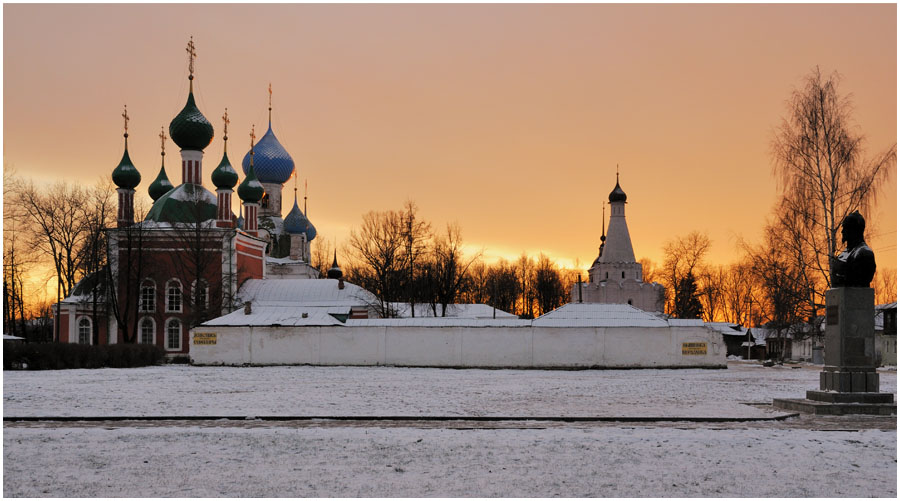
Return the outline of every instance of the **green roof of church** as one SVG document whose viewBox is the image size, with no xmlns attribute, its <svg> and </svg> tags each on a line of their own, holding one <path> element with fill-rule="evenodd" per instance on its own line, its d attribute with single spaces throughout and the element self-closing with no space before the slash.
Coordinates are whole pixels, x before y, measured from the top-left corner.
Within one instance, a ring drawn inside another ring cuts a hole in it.
<svg viewBox="0 0 900 501">
<path fill-rule="evenodd" d="M 226 152 L 225 152 L 221 161 L 217 168 L 212 171 L 211 178 L 213 184 L 220 189 L 232 189 L 238 183 L 238 175 L 237 173 L 230 163 Z"/>
<path fill-rule="evenodd" d="M 156 200 L 147 215 L 145 221 L 172 223 L 192 223 L 213 220 L 217 217 L 217 197 L 199 184 L 185 183 L 169 191 Z"/>
<path fill-rule="evenodd" d="M 255 172 L 253 165 L 251 163 L 249 172 L 242 183 L 238 187 L 237 192 L 241 200 L 248 203 L 256 203 L 261 200 L 265 192 L 264 188 L 257 178 Z"/>
</svg>

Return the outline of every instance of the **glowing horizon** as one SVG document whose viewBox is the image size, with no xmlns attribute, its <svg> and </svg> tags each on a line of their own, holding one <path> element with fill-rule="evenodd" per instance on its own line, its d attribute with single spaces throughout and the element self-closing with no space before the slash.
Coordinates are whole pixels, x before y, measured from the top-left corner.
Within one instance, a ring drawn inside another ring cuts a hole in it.
<svg viewBox="0 0 900 501">
<path fill-rule="evenodd" d="M 136 199 L 149 200 L 145 191 L 159 170 L 159 131 L 182 109 L 188 93 L 186 43 L 191 34 L 197 47 L 194 87 L 198 105 L 217 133 L 204 158 L 204 186 L 222 154 L 221 114 L 229 109 L 229 156 L 238 170 L 254 123 L 260 136 L 268 120 L 268 83 L 273 87 L 273 130 L 297 163 L 299 192 L 308 180 L 310 217 L 323 240 L 344 243 L 365 212 L 398 209 L 410 198 L 436 230 L 456 221 L 467 245 L 493 256 L 547 255 L 563 266 L 590 266 L 599 247 L 601 206 L 614 186 L 617 163 L 628 199 L 627 218 L 636 256 L 661 263 L 664 242 L 695 230 L 706 232 L 714 242 L 708 262 L 725 265 L 737 259 L 736 240 L 757 241 L 777 195 L 768 146 L 791 92 L 814 66 L 842 73 L 841 94 L 853 94 L 854 116 L 873 156 L 896 142 L 896 5 L 638 5 L 239 5 L 96 5 L 4 4 L 4 164 L 36 179 L 92 182 L 109 176 L 122 154 L 121 106 L 129 104 L 129 154 L 143 176 Z M 896 175 L 884 187 L 866 233 L 881 268 L 896 268 Z M 177 147 L 168 141 L 166 160 L 170 181 L 180 183 Z M 285 184 L 283 211 L 290 209 L 293 180 Z"/>
</svg>

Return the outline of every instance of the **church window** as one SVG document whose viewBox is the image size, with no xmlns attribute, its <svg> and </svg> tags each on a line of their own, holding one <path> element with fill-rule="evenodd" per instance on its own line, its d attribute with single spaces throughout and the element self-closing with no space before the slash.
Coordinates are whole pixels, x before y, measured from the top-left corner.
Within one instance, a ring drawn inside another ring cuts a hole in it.
<svg viewBox="0 0 900 501">
<path fill-rule="evenodd" d="M 207 281 L 200 279 L 200 286 L 197 285 L 197 281 L 194 281 L 192 285 L 192 294 L 191 298 L 193 307 L 199 310 L 208 308 L 209 302 L 209 287 Z"/>
<path fill-rule="evenodd" d="M 268 193 L 265 193 L 262 198 L 260 202 L 260 204 L 262 209 L 268 209 L 269 207 L 270 202 L 270 198 Z"/>
<path fill-rule="evenodd" d="M 140 290 L 139 307 L 139 312 L 151 312 L 155 311 L 155 295 L 156 291 L 155 284 L 151 281 L 145 281 L 142 285 Z"/>
<path fill-rule="evenodd" d="M 168 321 L 166 327 L 166 350 L 180 350 L 181 346 L 181 322 L 177 319 L 173 318 Z"/>
<path fill-rule="evenodd" d="M 627 302 L 628 305 L 633 305 L 633 303 L 632 299 L 628 299 Z"/>
<path fill-rule="evenodd" d="M 91 320 L 87 317 L 82 317 L 78 322 L 78 344 L 91 344 L 92 327 Z"/>
<path fill-rule="evenodd" d="M 608 279 L 609 277 L 609 272 L 605 272 L 605 278 Z"/>
<path fill-rule="evenodd" d="M 625 272 L 623 271 L 622 271 L 622 277 L 624 280 L 625 276 Z"/>
<path fill-rule="evenodd" d="M 176 279 L 169 281 L 166 288 L 166 312 L 182 312 L 182 290 L 180 282 Z"/>
<path fill-rule="evenodd" d="M 155 321 L 150 317 L 146 317 L 141 320 L 138 343 L 140 344 L 155 344 Z"/>
</svg>

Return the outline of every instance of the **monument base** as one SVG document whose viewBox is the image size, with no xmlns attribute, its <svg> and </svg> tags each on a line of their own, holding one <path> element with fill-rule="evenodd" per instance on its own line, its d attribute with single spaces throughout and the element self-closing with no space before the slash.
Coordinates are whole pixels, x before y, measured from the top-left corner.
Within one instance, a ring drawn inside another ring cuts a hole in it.
<svg viewBox="0 0 900 501">
<path fill-rule="evenodd" d="M 897 408 L 892 393 L 844 392 L 832 392 L 808 390 L 806 399 L 773 399 L 773 406 L 780 409 L 819 415 L 843 415 L 854 414 L 877 415 L 895 415 Z"/>
<path fill-rule="evenodd" d="M 825 366 L 820 374 L 819 390 L 808 390 L 805 399 L 773 399 L 773 406 L 780 409 L 816 414 L 829 415 L 859 414 L 884 415 L 897 414 L 893 393 L 879 393 L 879 377 L 875 368 L 874 319 L 874 291 L 870 288 L 834 288 L 826 291 Z"/>
</svg>

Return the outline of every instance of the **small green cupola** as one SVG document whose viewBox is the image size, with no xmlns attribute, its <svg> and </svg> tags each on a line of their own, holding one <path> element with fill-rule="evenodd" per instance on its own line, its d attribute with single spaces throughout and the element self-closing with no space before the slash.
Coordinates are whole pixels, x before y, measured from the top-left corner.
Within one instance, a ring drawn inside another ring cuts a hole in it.
<svg viewBox="0 0 900 501">
<path fill-rule="evenodd" d="M 254 145 L 255 133 L 251 130 L 251 144 L 249 170 L 243 182 L 238 186 L 237 191 L 238 195 L 243 202 L 257 204 L 262 198 L 265 193 L 264 188 L 258 179 L 253 165 Z"/>
<path fill-rule="evenodd" d="M 238 181 L 238 175 L 236 171 L 230 163 L 227 154 L 227 126 L 229 122 L 226 108 L 223 118 L 224 124 L 224 133 L 223 140 L 224 144 L 223 149 L 223 156 L 221 162 L 213 171 L 211 175 L 211 179 L 216 188 L 229 190 L 234 188 Z"/>
<path fill-rule="evenodd" d="M 148 193 L 154 202 L 173 188 L 174 188 L 173 184 L 170 182 L 166 174 L 164 161 L 165 157 L 165 142 L 166 136 L 164 130 L 161 130 L 160 136 L 161 142 L 161 158 L 162 156 L 161 168 L 157 177 L 150 185 L 148 189 Z"/>
<path fill-rule="evenodd" d="M 200 111 L 196 106 L 193 94 L 193 60 L 195 55 L 192 37 L 187 49 L 190 56 L 189 75 L 189 93 L 187 103 L 181 111 L 171 122 L 169 128 L 169 134 L 172 140 L 183 150 L 190 150 L 201 151 L 211 143 L 214 135 L 213 126 Z"/>
<path fill-rule="evenodd" d="M 127 105 L 125 111 L 122 115 L 125 121 L 125 131 L 124 135 L 125 141 L 125 147 L 122 159 L 116 168 L 112 171 L 112 180 L 119 188 L 132 190 L 141 182 L 141 175 L 131 161 L 128 151 L 128 134 L 127 130 L 129 118 L 127 112 Z"/>
</svg>

